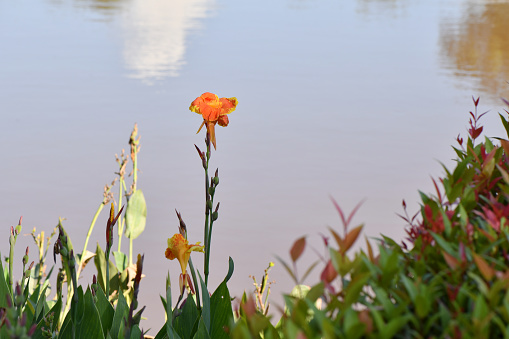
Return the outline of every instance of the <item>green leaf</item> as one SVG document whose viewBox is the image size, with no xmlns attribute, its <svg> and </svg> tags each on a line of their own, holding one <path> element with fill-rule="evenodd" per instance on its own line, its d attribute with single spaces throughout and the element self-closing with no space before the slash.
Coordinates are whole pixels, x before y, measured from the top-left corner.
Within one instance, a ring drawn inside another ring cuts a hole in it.
<svg viewBox="0 0 509 339">
<path fill-rule="evenodd" d="M 287 263 L 278 256 L 276 254 L 276 257 L 278 260 L 283 266 L 287 272 L 291 277 L 295 283 L 298 283 L 298 281 L 295 275 L 292 270 Z"/>
<path fill-rule="evenodd" d="M 191 339 L 193 334 L 193 328 L 199 316 L 196 304 L 192 296 L 188 296 L 185 301 L 182 309 L 182 313 L 175 319 L 174 324 L 174 328 L 181 338 L 186 339 Z"/>
<path fill-rule="evenodd" d="M 5 274 L 3 268 L 2 261 L 0 258 L 0 307 L 8 308 L 6 296 L 10 299 L 12 305 L 12 297 Z M 1 255 L 0 253 L 0 257 L 1 259 Z"/>
<path fill-rule="evenodd" d="M 452 247 L 452 245 L 439 235 L 435 233 L 430 231 L 429 233 L 430 233 L 440 247 L 448 253 L 454 256 L 456 255 L 454 250 Z"/>
<path fill-rule="evenodd" d="M 115 311 L 113 307 L 109 301 L 101 288 L 98 288 L 96 292 L 96 306 L 98 310 L 100 317 L 104 335 L 106 336 L 110 329 L 111 328 Z"/>
<path fill-rule="evenodd" d="M 96 256 L 94 258 L 94 262 L 97 269 L 97 282 L 102 288 L 108 296 L 119 287 L 119 282 L 118 271 L 116 267 L 113 262 L 109 259 L 109 272 L 110 286 L 110 290 L 107 294 L 105 290 L 106 288 L 106 262 L 105 253 L 97 242 Z"/>
<path fill-rule="evenodd" d="M 94 303 L 93 297 L 91 293 L 90 288 L 88 288 L 84 296 L 84 304 L 85 302 L 84 312 L 79 323 L 78 322 L 77 330 L 80 334 L 76 337 L 85 339 L 90 338 L 95 338 L 99 339 L 104 337 L 103 331 L 100 318 L 99 313 Z"/>
<path fill-rule="evenodd" d="M 203 318 L 200 317 L 197 330 L 194 336 L 193 335 L 193 339 L 210 339 L 211 337 L 207 331 L 207 330 L 205 326 Z M 212 337 L 215 338 L 217 337 Z"/>
<path fill-rule="evenodd" d="M 209 333 L 210 331 L 210 323 L 211 319 L 210 310 L 210 295 L 209 295 L 207 287 L 204 282 L 199 272 L 198 273 L 199 277 L 201 286 L 202 294 L 202 317 L 206 328 Z"/>
<path fill-rule="evenodd" d="M 229 259 L 229 267 L 227 275 L 225 278 L 225 282 L 228 282 L 233 274 L 234 270 L 234 263 L 232 258 L 230 256 Z"/>
<path fill-rule="evenodd" d="M 132 195 L 129 200 L 127 204 L 126 213 L 125 217 L 126 225 L 125 233 L 127 237 L 131 239 L 135 239 L 142 233 L 145 228 L 146 223 L 147 209 L 145 199 L 142 191 L 138 189 Z"/>
<path fill-rule="evenodd" d="M 233 315 L 231 302 L 231 298 L 225 281 L 223 281 L 213 293 L 211 299 L 211 320 L 210 337 L 216 339 L 229 338 L 228 334 L 224 330 L 225 326 L 230 326 L 233 319 Z"/>
<path fill-rule="evenodd" d="M 56 328 L 58 324 L 58 317 L 60 314 L 60 312 L 62 304 L 62 300 L 58 299 L 57 301 L 50 310 L 45 314 L 52 313 L 54 314 L 54 320 L 52 326 L 51 331 L 55 331 Z M 33 335 L 32 334 L 32 339 L 41 339 L 46 338 L 42 333 L 42 329 L 43 327 L 47 328 L 47 326 L 44 321 L 39 321 L 37 325 L 37 327 Z"/>
<path fill-rule="evenodd" d="M 127 319 L 129 310 L 129 307 L 122 293 L 119 293 L 119 297 L 117 303 L 117 304 L 113 318 L 110 334 L 112 338 L 118 338 L 118 333 L 119 335 L 120 328 L 124 326 L 124 319 Z"/>
<path fill-rule="evenodd" d="M 138 325 L 134 325 L 131 329 L 130 339 L 138 339 L 142 337 L 142 333 Z"/>
<path fill-rule="evenodd" d="M 103 339 L 104 337 L 103 331 L 98 311 L 94 303 L 93 297 L 89 288 L 87 290 L 85 294 L 83 294 L 83 290 L 81 286 L 77 290 L 78 299 L 78 303 L 73 303 L 71 306 L 71 312 L 68 313 L 61 330 L 59 338 L 73 338 L 72 332 L 73 330 L 71 313 L 73 313 L 72 309 L 75 308 L 76 315 L 75 332 L 75 339 L 87 339 L 92 338 Z"/>
<path fill-rule="evenodd" d="M 123 271 L 127 268 L 128 264 L 128 257 L 123 252 L 113 251 L 113 254 L 118 271 L 122 272 Z"/>
<path fill-rule="evenodd" d="M 505 129 L 508 136 L 509 138 L 509 122 L 505 119 L 503 115 L 499 113 L 500 118 Z"/>
</svg>

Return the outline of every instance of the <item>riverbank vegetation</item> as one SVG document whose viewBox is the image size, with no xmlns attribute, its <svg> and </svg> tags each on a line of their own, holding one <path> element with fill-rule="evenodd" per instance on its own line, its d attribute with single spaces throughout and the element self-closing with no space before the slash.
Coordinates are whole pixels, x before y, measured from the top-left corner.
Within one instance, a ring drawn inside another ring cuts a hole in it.
<svg viewBox="0 0 509 339">
<path fill-rule="evenodd" d="M 363 225 L 352 225 L 352 218 L 359 210 L 360 204 L 348 214 L 333 200 L 341 221 L 340 227 L 331 227 L 323 240 L 326 256 L 318 257 L 315 265 L 299 269 L 301 276 L 297 275 L 299 260 L 306 252 L 306 237 L 298 238 L 290 249 L 290 263 L 277 258 L 295 283 L 295 288 L 284 296 L 285 306 L 269 314 L 270 298 L 269 272 L 273 264 L 269 264 L 253 291 L 248 289 L 241 298 L 231 298 L 228 288 L 228 281 L 234 273 L 234 260 L 229 258 L 227 274 L 218 286 L 209 285 L 209 266 L 214 224 L 219 218 L 220 204 L 214 200 L 216 190 L 220 188 L 219 169 L 211 169 L 211 158 L 217 147 L 216 125 L 224 127 L 229 125 L 228 115 L 237 109 L 237 98 L 221 98 L 211 93 L 205 93 L 192 102 L 190 110 L 200 115 L 202 123 L 198 132 L 205 126 L 205 147 L 195 145 L 205 178 L 205 194 L 204 209 L 204 230 L 202 239 L 188 239 L 185 221 L 178 211 L 179 228 L 167 236 L 165 258 L 179 261 L 181 272 L 177 278 L 168 274 L 165 291 L 161 291 L 161 309 L 167 315 L 155 338 L 385 338 L 509 338 L 509 110 L 498 114 L 508 136 L 497 138 L 483 138 L 482 113 L 478 113 L 479 99 L 474 99 L 467 136 L 458 136 L 454 146 L 455 160 L 454 168 L 444 168 L 444 177 L 433 179 L 435 194 L 420 193 L 420 212 L 409 216 L 404 200 L 401 217 L 406 226 L 407 237 L 401 241 L 382 236 L 377 239 L 361 238 Z M 115 181 L 106 187 L 82 248 L 74 247 L 61 219 L 51 234 L 31 232 L 36 250 L 27 248 L 22 260 L 13 257 L 16 240 L 22 229 L 22 218 L 9 232 L 10 251 L 0 264 L 0 338 L 143 338 L 143 301 L 138 299 L 138 292 L 143 286 L 144 253 L 133 254 L 133 242 L 145 229 L 147 207 L 142 190 L 137 187 L 137 155 L 140 150 L 140 141 L 136 125 L 129 140 L 130 152 L 116 157 L 119 167 Z M 104 242 L 91 251 L 87 245 L 98 216 L 106 206 L 110 211 L 106 226 Z M 78 285 L 78 279 L 87 265 L 95 272 L 91 286 Z M 22 264 L 22 276 L 15 279 L 13 265 Z M 193 266 L 193 256 L 203 256 L 203 267 Z M 123 238 L 129 242 L 129 254 L 120 251 Z M 172 296 L 171 284 L 179 284 L 179 295 Z M 363 250 L 353 251 L 352 246 L 363 241 Z M 301 283 L 308 277 L 311 287 Z M 132 168 L 131 176 L 127 175 L 128 163 Z M 113 249 L 114 237 L 118 244 L 117 251 Z"/>
</svg>

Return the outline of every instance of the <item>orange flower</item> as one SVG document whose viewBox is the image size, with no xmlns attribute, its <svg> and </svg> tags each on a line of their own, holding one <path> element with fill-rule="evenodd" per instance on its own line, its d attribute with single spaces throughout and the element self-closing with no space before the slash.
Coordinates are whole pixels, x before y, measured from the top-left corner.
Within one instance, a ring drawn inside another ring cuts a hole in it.
<svg viewBox="0 0 509 339">
<path fill-rule="evenodd" d="M 177 233 L 172 238 L 167 239 L 168 246 L 165 252 L 165 257 L 170 260 L 177 259 L 181 266 L 182 274 L 186 276 L 186 270 L 190 255 L 192 251 L 204 252 L 204 246 L 199 246 L 200 242 L 193 244 L 189 244 L 188 242 L 181 234 Z"/>
<path fill-rule="evenodd" d="M 219 126 L 226 127 L 229 122 L 227 115 L 235 110 L 238 103 L 238 101 L 235 97 L 231 98 L 220 98 L 216 95 L 212 93 L 206 92 L 196 99 L 191 103 L 190 110 L 196 113 L 201 114 L 204 120 L 197 133 L 199 133 L 204 124 L 206 127 L 211 141 L 216 149 L 215 128 L 215 124 L 219 122 Z"/>
</svg>

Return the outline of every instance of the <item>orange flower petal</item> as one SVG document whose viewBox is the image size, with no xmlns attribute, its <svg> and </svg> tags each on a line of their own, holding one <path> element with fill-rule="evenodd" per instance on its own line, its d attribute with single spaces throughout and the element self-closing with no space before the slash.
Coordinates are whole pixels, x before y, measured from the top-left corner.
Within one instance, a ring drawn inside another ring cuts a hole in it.
<svg viewBox="0 0 509 339">
<path fill-rule="evenodd" d="M 215 149 L 216 149 L 215 125 L 217 122 L 221 126 L 226 127 L 229 123 L 228 117 L 226 115 L 234 111 L 239 101 L 235 97 L 229 98 L 220 98 L 216 95 L 207 91 L 191 103 L 190 110 L 196 113 L 201 114 L 204 120 L 197 133 L 199 133 L 204 124 L 206 124 L 208 134 Z"/>
<path fill-rule="evenodd" d="M 223 127 L 224 127 L 228 126 L 229 122 L 228 116 L 226 115 L 223 115 L 219 116 L 218 120 L 218 124 Z"/>
<path fill-rule="evenodd" d="M 216 145 L 215 130 L 215 126 L 216 122 L 207 122 L 207 129 L 210 137 L 210 141 L 211 141 L 214 147 L 214 149 L 216 149 Z"/>
<path fill-rule="evenodd" d="M 232 97 L 234 98 L 222 98 L 218 100 L 221 102 L 221 110 L 220 115 L 228 114 L 234 111 L 235 110 L 238 103 L 238 101 L 236 97 Z"/>
</svg>

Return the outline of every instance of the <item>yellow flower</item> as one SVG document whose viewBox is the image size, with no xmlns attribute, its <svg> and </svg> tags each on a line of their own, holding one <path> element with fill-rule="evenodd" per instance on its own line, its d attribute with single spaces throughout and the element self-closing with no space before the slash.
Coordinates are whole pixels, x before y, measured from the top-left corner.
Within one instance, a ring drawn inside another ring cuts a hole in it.
<svg viewBox="0 0 509 339">
<path fill-rule="evenodd" d="M 181 266 L 182 274 L 186 275 L 186 270 L 190 255 L 192 251 L 204 252 L 204 246 L 200 246 L 200 242 L 193 244 L 189 244 L 187 240 L 179 233 L 176 233 L 172 238 L 168 238 L 168 246 L 165 252 L 165 257 L 170 260 L 177 258 Z"/>
</svg>

